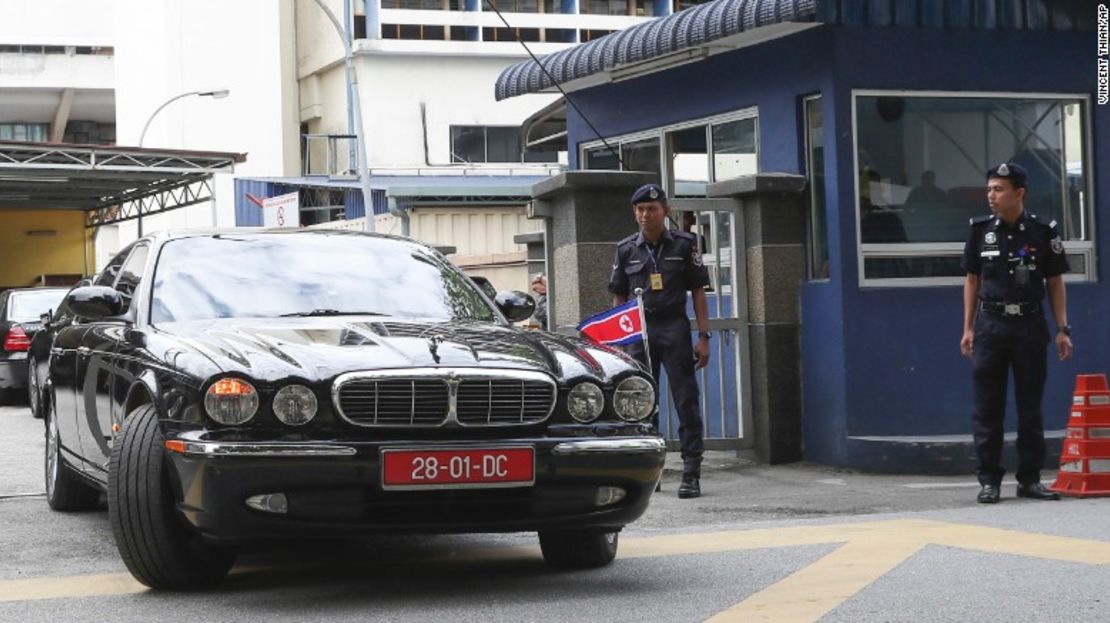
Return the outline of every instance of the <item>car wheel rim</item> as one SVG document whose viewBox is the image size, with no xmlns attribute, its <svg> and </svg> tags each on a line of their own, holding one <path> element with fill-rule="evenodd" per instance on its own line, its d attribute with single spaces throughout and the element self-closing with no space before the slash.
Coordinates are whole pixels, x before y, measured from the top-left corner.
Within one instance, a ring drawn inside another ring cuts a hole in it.
<svg viewBox="0 0 1110 623">
<path fill-rule="evenodd" d="M 47 427 L 46 460 L 46 471 L 47 475 L 46 484 L 47 492 L 48 496 L 53 497 L 54 487 L 57 479 L 58 461 L 58 432 L 56 423 L 52 413 Z"/>
<path fill-rule="evenodd" d="M 37 415 L 38 409 L 38 397 L 37 376 L 34 371 L 35 369 L 35 362 L 32 358 L 28 363 L 29 372 L 28 385 L 30 407 L 33 415 Z"/>
</svg>

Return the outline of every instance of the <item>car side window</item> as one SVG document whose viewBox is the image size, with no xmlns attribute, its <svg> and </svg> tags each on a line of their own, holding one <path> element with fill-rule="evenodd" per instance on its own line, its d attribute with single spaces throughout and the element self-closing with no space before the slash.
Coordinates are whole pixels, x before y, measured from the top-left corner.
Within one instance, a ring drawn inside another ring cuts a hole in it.
<svg viewBox="0 0 1110 623">
<path fill-rule="evenodd" d="M 104 268 L 95 278 L 91 285 L 112 287 L 115 282 L 121 267 L 126 259 L 128 258 L 132 249 L 133 245 L 130 245 L 113 257 L 110 261 Z"/>
<path fill-rule="evenodd" d="M 114 285 L 115 289 L 123 295 L 124 306 L 122 311 L 126 312 L 130 306 L 130 302 L 142 279 L 149 251 L 149 246 L 145 245 L 136 246 L 120 270 Z"/>
</svg>

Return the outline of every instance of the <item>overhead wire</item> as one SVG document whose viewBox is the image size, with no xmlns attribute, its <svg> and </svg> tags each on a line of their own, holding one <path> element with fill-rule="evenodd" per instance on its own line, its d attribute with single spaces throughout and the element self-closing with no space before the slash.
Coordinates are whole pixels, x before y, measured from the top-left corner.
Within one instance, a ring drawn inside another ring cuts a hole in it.
<svg viewBox="0 0 1110 623">
<path fill-rule="evenodd" d="M 542 63 L 525 42 L 520 37 L 518 30 L 509 23 L 493 0 L 484 0 L 487 5 L 495 12 L 506 28 L 513 32 L 515 40 L 520 43 L 532 60 L 562 95 L 567 104 L 573 108 L 609 152 L 614 154 L 623 170 L 624 164 L 619 149 L 614 149 L 606 139 L 601 134 L 587 116 L 570 97 L 560 84 Z"/>
</svg>

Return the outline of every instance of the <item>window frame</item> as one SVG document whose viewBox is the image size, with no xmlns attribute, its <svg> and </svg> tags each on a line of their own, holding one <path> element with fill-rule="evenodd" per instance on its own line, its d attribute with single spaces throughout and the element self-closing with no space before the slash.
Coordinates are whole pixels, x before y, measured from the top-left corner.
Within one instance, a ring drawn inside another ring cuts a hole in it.
<svg viewBox="0 0 1110 623">
<path fill-rule="evenodd" d="M 1090 240 L 1064 242 L 1065 254 L 1084 256 L 1085 273 L 1079 274 L 1065 274 L 1064 281 L 1070 283 L 1098 283 L 1096 255 L 1097 237 L 1097 225 L 1094 207 L 1097 202 L 1094 192 L 1094 159 L 1091 96 L 1081 93 L 962 91 L 855 89 L 850 92 L 851 104 L 852 156 L 851 180 L 857 265 L 857 284 L 859 288 L 896 287 L 942 287 L 963 285 L 966 276 L 942 277 L 900 277 L 866 278 L 865 260 L 871 258 L 898 257 L 961 257 L 965 242 L 889 243 L 862 244 L 861 213 L 861 199 L 857 172 L 859 171 L 859 129 L 858 106 L 860 97 L 901 97 L 907 99 L 984 99 L 1061 100 L 1077 100 L 1081 106 L 1084 167 L 1086 200 L 1083 206 L 1086 230 L 1090 233 Z"/>
<path fill-rule="evenodd" d="M 758 106 L 754 105 L 725 113 L 693 119 L 630 133 L 617 135 L 605 138 L 608 144 L 620 153 L 624 144 L 653 138 L 658 141 L 660 152 L 660 175 L 662 184 L 669 196 L 675 196 L 675 181 L 669 159 L 670 153 L 667 144 L 667 134 L 700 126 L 705 125 L 708 167 L 708 185 L 718 181 L 714 166 L 712 136 L 712 126 L 748 119 L 755 119 L 756 172 L 762 171 L 759 113 Z M 587 163 L 587 152 L 600 148 L 605 150 L 606 144 L 601 139 L 579 143 L 579 165 Z M 622 164 L 618 170 L 624 170 Z"/>
</svg>

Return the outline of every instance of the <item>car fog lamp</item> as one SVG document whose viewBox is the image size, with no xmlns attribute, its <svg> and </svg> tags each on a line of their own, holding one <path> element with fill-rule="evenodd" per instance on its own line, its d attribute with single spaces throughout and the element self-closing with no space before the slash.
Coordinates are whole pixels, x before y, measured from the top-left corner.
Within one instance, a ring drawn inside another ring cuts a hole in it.
<svg viewBox="0 0 1110 623">
<path fill-rule="evenodd" d="M 627 421 L 638 421 L 650 416 L 655 407 L 656 398 L 654 389 L 648 380 L 639 376 L 631 376 L 618 384 L 614 393 L 614 409 L 619 417 Z"/>
<path fill-rule="evenodd" d="M 618 503 L 626 497 L 626 490 L 620 487 L 610 486 L 601 486 L 598 489 L 595 501 L 596 506 L 600 507 L 612 505 Z"/>
<path fill-rule="evenodd" d="M 273 400 L 273 410 L 276 417 L 286 425 L 298 426 L 308 423 L 316 415 L 318 404 L 316 396 L 309 388 L 302 385 L 288 385 L 277 392 Z"/>
<path fill-rule="evenodd" d="M 248 507 L 259 511 L 276 514 L 288 514 L 288 501 L 284 493 L 270 493 L 251 496 L 246 499 L 245 503 Z"/>
<path fill-rule="evenodd" d="M 568 395 L 567 401 L 568 411 L 573 419 L 584 423 L 593 421 L 602 413 L 604 406 L 604 395 L 600 387 L 593 383 L 583 382 L 572 388 Z"/>
<path fill-rule="evenodd" d="M 236 378 L 225 378 L 217 381 L 210 386 L 205 396 L 204 403 L 206 411 L 212 419 L 221 424 L 228 425 L 239 425 L 248 421 L 256 414 L 259 404 L 258 393 L 252 385 L 244 380 Z"/>
</svg>

